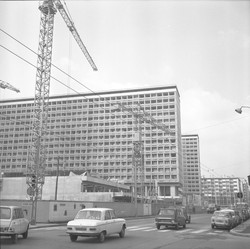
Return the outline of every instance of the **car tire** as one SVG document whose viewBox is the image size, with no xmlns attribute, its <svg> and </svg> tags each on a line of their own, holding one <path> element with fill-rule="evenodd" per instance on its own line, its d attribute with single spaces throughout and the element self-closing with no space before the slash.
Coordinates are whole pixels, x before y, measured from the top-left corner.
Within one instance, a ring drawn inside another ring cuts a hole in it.
<svg viewBox="0 0 250 249">
<path fill-rule="evenodd" d="M 234 225 L 233 227 L 233 223 L 232 225 L 231 223 L 228 229 L 229 232 L 231 229 L 233 229 Z"/>
<path fill-rule="evenodd" d="M 183 228 L 186 228 L 186 224 L 187 223 L 183 224 Z"/>
<path fill-rule="evenodd" d="M 78 236 L 76 235 L 70 235 L 70 239 L 73 243 L 74 242 L 77 240 Z"/>
<path fill-rule="evenodd" d="M 16 244 L 17 243 L 18 235 L 16 234 L 12 235 L 11 234 L 11 239 L 13 244 Z"/>
<path fill-rule="evenodd" d="M 23 238 L 23 239 L 27 239 L 28 235 L 28 231 L 29 227 L 28 226 L 26 232 L 22 234 Z"/>
<path fill-rule="evenodd" d="M 125 227 L 123 226 L 119 234 L 120 238 L 124 238 L 125 234 Z"/>
<path fill-rule="evenodd" d="M 105 238 L 105 233 L 103 232 L 101 232 L 98 237 L 99 242 L 102 243 L 104 242 Z"/>
<path fill-rule="evenodd" d="M 179 224 L 176 224 L 175 229 L 178 230 L 179 230 Z"/>
<path fill-rule="evenodd" d="M 161 225 L 157 224 L 156 227 L 158 230 L 160 229 Z"/>
</svg>

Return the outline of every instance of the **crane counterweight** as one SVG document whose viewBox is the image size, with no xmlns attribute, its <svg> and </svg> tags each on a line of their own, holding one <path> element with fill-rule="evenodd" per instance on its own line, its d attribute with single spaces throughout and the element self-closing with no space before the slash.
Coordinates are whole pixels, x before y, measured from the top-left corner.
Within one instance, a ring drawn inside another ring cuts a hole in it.
<svg viewBox="0 0 250 249">
<path fill-rule="evenodd" d="M 14 91 L 18 93 L 21 91 L 10 84 L 4 81 L 0 80 L 0 88 L 4 89 L 8 89 Z"/>
</svg>

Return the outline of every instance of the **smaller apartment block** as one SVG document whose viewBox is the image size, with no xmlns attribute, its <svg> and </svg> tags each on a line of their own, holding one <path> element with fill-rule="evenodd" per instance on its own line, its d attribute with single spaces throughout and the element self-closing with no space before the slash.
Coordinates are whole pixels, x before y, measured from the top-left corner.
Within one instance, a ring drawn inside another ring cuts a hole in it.
<svg viewBox="0 0 250 249">
<path fill-rule="evenodd" d="M 184 181 L 183 188 L 184 194 L 191 195 L 201 195 L 201 179 L 200 160 L 200 156 L 199 139 L 198 135 L 182 135 L 182 139 L 183 161 L 183 173 Z"/>
<path fill-rule="evenodd" d="M 202 178 L 202 189 L 204 204 L 206 205 L 212 203 L 214 203 L 220 206 L 232 206 L 236 205 L 237 202 L 249 202 L 249 191 L 247 191 L 248 185 L 247 187 L 247 183 L 245 179 L 235 178 Z M 243 198 L 241 199 L 237 198 L 237 193 L 239 193 L 240 192 L 244 193 L 243 194 Z"/>
</svg>

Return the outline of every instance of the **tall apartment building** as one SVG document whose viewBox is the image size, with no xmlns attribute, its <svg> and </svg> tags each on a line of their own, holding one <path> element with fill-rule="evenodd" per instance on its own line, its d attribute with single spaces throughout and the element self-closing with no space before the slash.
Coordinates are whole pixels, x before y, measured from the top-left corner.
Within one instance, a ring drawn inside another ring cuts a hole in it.
<svg viewBox="0 0 250 249">
<path fill-rule="evenodd" d="M 204 203 L 207 204 L 214 203 L 221 206 L 227 206 L 234 205 L 238 202 L 244 201 L 245 202 L 249 202 L 249 192 L 246 180 L 245 179 L 235 178 L 231 177 L 233 178 L 202 178 L 202 192 Z M 243 194 L 243 199 L 237 198 L 237 193 L 239 193 L 240 192 L 244 193 Z"/>
<path fill-rule="evenodd" d="M 46 139 L 47 153 L 46 172 L 56 171 L 59 157 L 60 165 L 60 170 L 85 171 L 94 174 L 98 174 L 105 179 L 115 179 L 132 186 L 134 182 L 133 164 L 134 120 L 132 113 L 116 110 L 118 102 L 130 108 L 139 103 L 142 109 L 175 133 L 171 136 L 149 123 L 142 123 L 142 139 L 144 155 L 143 174 L 145 185 L 144 189 L 146 194 L 151 194 L 155 191 L 158 196 L 178 196 L 179 190 L 182 186 L 183 179 L 182 175 L 180 107 L 180 96 L 176 86 L 162 86 L 160 87 L 111 91 L 73 95 L 50 96 L 49 105 L 48 134 Z M 0 101 L 0 163 L 2 172 L 26 172 L 28 161 L 29 148 L 31 144 L 33 109 L 33 98 L 24 98 L 26 99 L 6 100 Z"/>
<path fill-rule="evenodd" d="M 201 195 L 201 179 L 200 158 L 199 136 L 195 134 L 196 135 L 182 135 L 182 145 L 183 155 L 182 153 L 183 161 L 183 192 L 188 195 Z"/>
</svg>

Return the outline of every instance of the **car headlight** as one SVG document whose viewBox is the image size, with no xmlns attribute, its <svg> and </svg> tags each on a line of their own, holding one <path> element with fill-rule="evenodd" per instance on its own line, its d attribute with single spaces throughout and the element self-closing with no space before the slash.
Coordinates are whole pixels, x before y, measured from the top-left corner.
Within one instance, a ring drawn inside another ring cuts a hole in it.
<svg viewBox="0 0 250 249">
<path fill-rule="evenodd" d="M 7 230 L 9 230 L 9 232 L 13 232 L 14 233 L 15 232 L 15 228 L 11 227 Z"/>
</svg>

